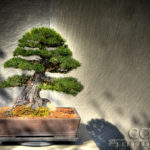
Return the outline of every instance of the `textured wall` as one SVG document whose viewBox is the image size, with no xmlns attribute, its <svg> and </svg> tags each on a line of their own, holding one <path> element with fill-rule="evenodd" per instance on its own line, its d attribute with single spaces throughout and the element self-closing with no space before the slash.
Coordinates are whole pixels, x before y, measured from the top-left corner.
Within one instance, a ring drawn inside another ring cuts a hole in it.
<svg viewBox="0 0 150 150">
<path fill-rule="evenodd" d="M 18 39 L 22 36 L 23 33 L 36 26 L 48 26 L 48 28 L 50 23 L 49 12 L 50 2 L 46 0 L 26 0 L 22 1 L 18 0 L 0 0 L 0 80 L 2 80 L 14 74 L 20 74 L 21 72 L 20 70 L 14 69 L 4 69 L 3 66 L 4 61 L 12 57 L 12 52 L 15 48 L 17 44 Z M 10 88 L 6 89 L 0 89 L 0 106 L 5 106 L 12 105 L 13 101 L 13 99 L 17 96 L 20 89 L 16 88 Z"/>
<path fill-rule="evenodd" d="M 149 121 L 148 116 L 150 112 L 150 74 L 150 17 L 150 1 L 124 0 L 76 0 L 72 1 L 68 0 L 51 0 L 50 15 L 51 27 L 55 28 L 59 32 L 66 38 L 70 47 L 73 51 L 74 57 L 79 59 L 82 63 L 83 66 L 69 74 L 78 77 L 85 87 L 83 92 L 80 93 L 77 97 L 73 98 L 64 97 L 60 96 L 61 99 L 70 105 L 76 106 L 83 120 L 87 120 L 90 118 L 104 118 L 116 125 L 122 132 L 126 133 L 131 127 L 140 126 L 149 126 Z"/>
<path fill-rule="evenodd" d="M 49 26 L 49 25 L 57 30 L 67 41 L 70 48 L 72 49 L 74 57 L 82 62 L 82 67 L 78 68 L 67 75 L 77 77 L 84 85 L 84 90 L 75 97 L 55 92 L 48 92 L 46 91 L 41 93 L 42 97 L 46 97 L 55 100 L 56 105 L 67 106 L 72 106 L 76 107 L 84 122 L 93 118 L 104 118 L 115 125 L 125 134 L 131 127 L 140 126 L 145 126 L 149 125 L 148 116 L 150 112 L 150 100 L 149 102 L 150 94 L 150 49 L 150 18 L 149 1 L 131 0 L 55 0 L 47 1 L 35 0 L 13 1 L 9 0 L 1 1 L 0 2 L 0 50 L 1 54 L 0 61 L 0 74 L 1 79 L 16 73 L 21 73 L 17 70 L 13 69 L 3 69 L 2 64 L 5 60 L 11 57 L 12 50 L 15 48 L 17 39 L 27 30 L 35 26 Z M 0 100 L 1 106 L 7 105 L 10 99 L 10 106 L 12 101 L 17 94 L 19 89 L 12 89 L 0 90 L 1 95 Z"/>
</svg>

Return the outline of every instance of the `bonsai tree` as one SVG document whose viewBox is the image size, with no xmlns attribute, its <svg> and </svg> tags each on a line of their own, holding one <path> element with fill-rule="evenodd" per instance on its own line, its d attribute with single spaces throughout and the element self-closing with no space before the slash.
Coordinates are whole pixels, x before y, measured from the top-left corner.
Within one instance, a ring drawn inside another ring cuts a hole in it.
<svg viewBox="0 0 150 150">
<path fill-rule="evenodd" d="M 14 68 L 24 70 L 34 71 L 33 75 L 28 75 L 24 74 L 20 75 L 15 75 L 10 77 L 6 80 L 2 81 L 0 85 L 1 88 L 18 87 L 23 87 L 23 89 L 16 99 L 13 108 L 24 105 L 27 107 L 31 107 L 37 109 L 44 104 L 40 96 L 40 92 L 43 88 L 43 90 L 54 90 L 59 92 L 63 92 L 67 94 L 70 94 L 74 96 L 84 88 L 78 80 L 72 77 L 54 78 L 46 76 L 45 72 L 56 73 L 67 73 L 73 69 L 75 69 L 81 65 L 78 61 L 72 58 L 72 53 L 62 37 L 54 29 L 43 27 L 38 28 L 34 28 L 30 31 L 24 34 L 18 42 L 18 46 L 13 52 L 13 57 L 4 63 L 4 68 Z M 28 56 L 38 56 L 38 59 L 32 59 Z"/>
</svg>

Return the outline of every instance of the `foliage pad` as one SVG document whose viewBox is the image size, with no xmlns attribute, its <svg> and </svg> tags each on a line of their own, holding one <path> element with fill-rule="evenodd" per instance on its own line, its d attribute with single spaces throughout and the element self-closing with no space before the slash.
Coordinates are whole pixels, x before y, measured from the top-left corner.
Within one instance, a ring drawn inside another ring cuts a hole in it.
<svg viewBox="0 0 150 150">
<path fill-rule="evenodd" d="M 31 76 L 29 76 L 22 74 L 24 75 L 18 76 L 20 75 L 15 75 L 11 77 L 10 77 L 6 80 L 2 81 L 1 85 L 0 86 L 1 88 L 12 87 L 20 86 L 20 87 L 24 85 L 25 83 L 26 85 Z"/>
<path fill-rule="evenodd" d="M 19 40 L 19 47 L 24 47 L 39 48 L 52 47 L 62 46 L 63 45 L 65 41 L 61 36 L 62 35 L 58 34 L 55 30 L 48 28 L 42 27 L 40 28 L 34 28 L 29 32 L 25 33 L 22 38 L 22 39 Z"/>
<path fill-rule="evenodd" d="M 26 50 L 26 49 L 21 47 L 17 47 L 13 53 L 14 56 L 20 56 L 18 55 L 26 57 L 27 56 L 35 56 L 48 57 L 48 58 L 56 56 L 72 56 L 72 53 L 70 49 L 66 46 L 62 46 L 60 47 L 59 47 L 54 50 L 50 51 L 46 49 L 39 49 L 33 50 L 35 49 Z"/>
<path fill-rule="evenodd" d="M 12 68 L 19 68 L 23 70 L 35 70 L 36 72 L 40 72 L 44 71 L 44 66 L 38 62 L 36 62 L 28 60 L 23 59 L 19 57 L 14 57 L 16 58 L 13 58 L 9 60 L 4 63 L 4 67 L 7 68 L 11 67 Z"/>
<path fill-rule="evenodd" d="M 46 90 L 55 90 L 61 92 L 65 92 L 63 93 L 74 95 L 74 96 L 83 89 L 83 87 L 80 82 L 77 81 L 77 79 L 70 77 L 66 77 L 64 78 L 57 78 L 51 79 L 53 80 L 49 83 L 41 83 L 39 86 L 39 88 Z"/>
</svg>

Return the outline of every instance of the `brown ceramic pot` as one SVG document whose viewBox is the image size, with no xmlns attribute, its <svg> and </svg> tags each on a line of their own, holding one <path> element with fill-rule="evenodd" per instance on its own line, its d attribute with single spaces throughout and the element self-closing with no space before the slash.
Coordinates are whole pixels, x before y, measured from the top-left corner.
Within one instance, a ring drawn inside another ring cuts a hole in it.
<svg viewBox="0 0 150 150">
<path fill-rule="evenodd" d="M 80 118 L 75 108 L 72 108 L 77 117 L 75 118 L 60 119 L 56 118 L 51 119 L 51 118 L 30 119 L 0 119 L 0 141 L 76 141 L 77 139 L 77 132 L 79 127 L 80 119 Z"/>
</svg>

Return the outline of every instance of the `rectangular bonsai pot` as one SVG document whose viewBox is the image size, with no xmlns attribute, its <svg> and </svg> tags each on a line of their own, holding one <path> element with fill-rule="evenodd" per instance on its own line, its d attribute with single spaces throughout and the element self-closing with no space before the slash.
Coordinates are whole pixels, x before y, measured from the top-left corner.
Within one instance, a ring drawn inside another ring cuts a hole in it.
<svg viewBox="0 0 150 150">
<path fill-rule="evenodd" d="M 25 119 L 0 119 L 0 141 L 45 141 L 76 141 L 77 139 L 77 133 L 79 126 L 80 122 L 80 118 L 75 108 L 72 108 L 77 117 L 75 118 L 60 119 L 58 118 L 50 119 L 52 118 L 33 119 L 29 118 Z"/>
</svg>

